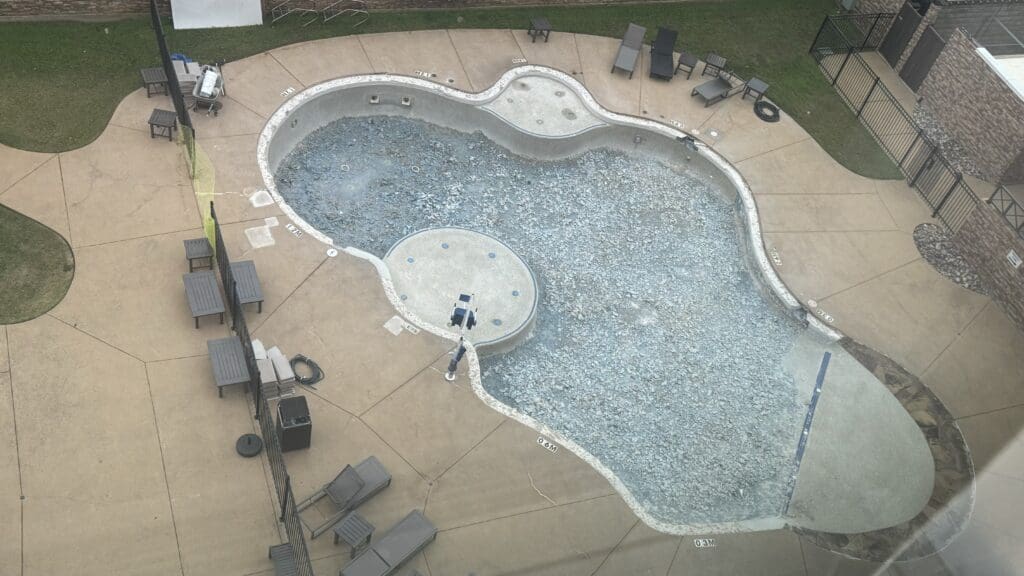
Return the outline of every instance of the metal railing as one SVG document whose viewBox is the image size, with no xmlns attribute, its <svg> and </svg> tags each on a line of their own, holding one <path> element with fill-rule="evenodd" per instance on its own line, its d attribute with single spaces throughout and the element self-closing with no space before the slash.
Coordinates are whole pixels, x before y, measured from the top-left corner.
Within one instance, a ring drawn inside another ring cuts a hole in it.
<svg viewBox="0 0 1024 576">
<path fill-rule="evenodd" d="M 258 421 L 268 462 L 275 487 L 275 494 L 281 509 L 279 519 L 284 525 L 297 576 L 314 576 L 305 540 L 305 534 L 295 506 L 295 498 L 291 488 L 291 484 L 269 402 L 262 389 L 261 380 L 241 302 L 237 292 L 237 285 L 232 275 L 231 265 L 213 202 L 210 202 L 209 209 L 213 223 L 214 255 L 228 301 L 232 329 L 240 341 L 250 378 L 246 391 L 253 398 L 255 417 Z"/>
<path fill-rule="evenodd" d="M 825 39 L 824 44 L 831 45 L 835 50 L 844 52 L 850 48 L 855 48 L 859 50 L 875 50 L 880 46 L 896 14 L 892 13 L 858 14 L 850 14 L 834 15 L 827 17 L 820 28 L 814 41 L 814 45 L 823 45 L 822 35 L 826 32 L 834 34 L 835 38 Z M 830 29 L 826 30 L 825 23 L 831 23 Z"/>
<path fill-rule="evenodd" d="M 365 0 L 338 0 L 324 7 L 321 11 L 325 23 L 335 18 L 342 16 L 351 16 L 359 20 L 352 25 L 353 28 L 357 27 L 367 21 L 369 17 L 368 7 Z"/>
<path fill-rule="evenodd" d="M 1013 228 L 1021 239 L 1024 239 L 1024 209 L 1010 194 L 1005 186 L 999 186 L 987 200 L 1003 217 L 1006 222 Z"/>
<path fill-rule="evenodd" d="M 302 27 L 308 26 L 319 19 L 320 14 L 315 0 L 284 0 L 271 7 L 271 23 L 275 23 L 284 18 L 292 14 L 301 14 L 303 19 Z"/>
<path fill-rule="evenodd" d="M 151 22 L 161 59 L 161 65 L 167 80 L 168 93 L 172 101 L 179 126 L 179 133 L 185 145 L 190 176 L 194 174 L 195 156 L 195 131 L 191 121 L 187 106 L 170 55 L 162 23 L 162 19 L 158 10 L 156 0 L 150 0 L 150 8 Z"/>
<path fill-rule="evenodd" d="M 980 202 L 978 197 L 961 175 L 943 156 L 938 146 L 930 140 L 913 118 L 860 55 L 863 43 L 849 36 L 849 24 L 842 21 L 846 17 L 827 16 L 823 22 L 810 51 L 826 78 L 887 155 L 901 170 L 908 182 L 933 210 L 932 216 L 939 219 L 952 231 L 958 230 Z"/>
</svg>

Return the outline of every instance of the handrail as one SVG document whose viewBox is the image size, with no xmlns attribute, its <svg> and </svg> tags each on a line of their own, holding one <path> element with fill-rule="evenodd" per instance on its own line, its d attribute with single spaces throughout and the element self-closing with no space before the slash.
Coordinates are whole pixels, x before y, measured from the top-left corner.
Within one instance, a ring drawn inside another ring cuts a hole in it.
<svg viewBox="0 0 1024 576">
<path fill-rule="evenodd" d="M 323 8 L 321 11 L 325 23 L 335 18 L 347 14 L 362 18 L 352 26 L 353 28 L 357 27 L 367 21 L 369 17 L 368 7 L 365 0 L 337 0 Z M 350 7 L 339 9 L 338 6 L 343 4 L 353 4 L 358 7 Z"/>
</svg>

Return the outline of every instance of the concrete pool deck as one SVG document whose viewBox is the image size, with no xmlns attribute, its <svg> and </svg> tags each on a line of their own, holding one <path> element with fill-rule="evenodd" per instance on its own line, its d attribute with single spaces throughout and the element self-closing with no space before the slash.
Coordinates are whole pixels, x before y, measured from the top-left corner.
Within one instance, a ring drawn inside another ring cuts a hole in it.
<svg viewBox="0 0 1024 576">
<path fill-rule="evenodd" d="M 537 433 L 490 410 L 473 395 L 463 375 L 454 387 L 440 381 L 449 344 L 422 332 L 393 335 L 381 326 L 394 315 L 372 265 L 343 254 L 329 260 L 319 242 L 274 227 L 274 247 L 250 251 L 243 231 L 281 212 L 275 205 L 253 209 L 244 196 L 263 186 L 254 162 L 257 133 L 289 89 L 351 73 L 431 71 L 461 90 L 482 90 L 520 58 L 573 73 L 609 109 L 718 133 L 707 141 L 739 168 L 755 193 L 770 253 L 782 278 L 802 301 L 815 300 L 841 331 L 890 356 L 923 379 L 957 417 L 980 469 L 975 513 L 964 534 L 938 556 L 885 569 L 891 574 L 936 574 L 945 566 L 1006 575 L 1022 564 L 1020 527 L 1011 511 L 1024 501 L 1023 444 L 1015 436 L 1024 421 L 1024 338 L 992 301 L 947 282 L 918 256 L 910 232 L 929 212 L 905 183 L 862 179 L 838 165 L 791 119 L 764 125 L 736 97 L 706 110 L 688 97 L 692 81 L 655 82 L 641 72 L 632 80 L 607 74 L 618 40 L 554 32 L 549 44 L 530 44 L 524 32 L 459 30 L 347 37 L 289 46 L 226 65 L 230 95 L 219 118 L 194 117 L 200 142 L 216 168 L 218 206 L 231 256 L 256 259 L 267 298 L 263 313 L 247 315 L 256 337 L 318 360 L 329 379 L 308 393 L 316 429 L 311 450 L 286 456 L 300 498 L 347 463 L 375 453 L 395 475 L 393 487 L 361 510 L 377 527 L 389 526 L 410 508 L 423 507 L 442 533 L 412 565 L 425 574 L 506 573 L 597 574 L 869 574 L 879 566 L 838 557 L 784 531 L 716 536 L 716 548 L 695 548 L 693 537 L 661 535 L 642 525 L 601 475 L 565 451 L 553 454 L 536 446 Z M 82 149 L 53 156 L 0 148 L 0 201 L 65 233 L 77 254 L 76 278 L 66 299 L 43 318 L 0 329 L 0 509 L 5 519 L 0 546 L 0 574 L 51 574 L 73 565 L 80 574 L 270 574 L 265 548 L 280 541 L 266 470 L 233 454 L 234 439 L 254 429 L 246 397 L 237 391 L 217 400 L 203 342 L 228 330 L 213 323 L 193 330 L 181 292 L 181 239 L 199 235 L 198 213 L 178 147 L 148 138 L 144 122 L 151 108 L 170 104 L 135 91 L 120 104 L 103 136 Z M 343 564 L 348 551 L 320 538 L 310 546 L 321 574 L 333 573 Z"/>
</svg>

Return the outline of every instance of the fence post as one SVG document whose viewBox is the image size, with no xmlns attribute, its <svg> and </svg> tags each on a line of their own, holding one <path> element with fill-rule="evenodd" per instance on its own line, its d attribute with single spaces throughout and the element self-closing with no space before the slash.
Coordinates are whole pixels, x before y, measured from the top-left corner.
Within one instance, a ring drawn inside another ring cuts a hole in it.
<svg viewBox="0 0 1024 576">
<path fill-rule="evenodd" d="M 917 133 L 914 139 L 900 160 L 898 167 L 902 168 L 904 163 L 908 157 L 910 153 L 914 148 L 920 139 L 922 135 L 922 130 L 918 129 Z"/>
<path fill-rule="evenodd" d="M 876 76 L 874 81 L 863 102 L 858 109 L 856 115 L 857 118 L 860 118 L 865 107 L 872 95 L 880 81 L 880 78 Z"/>
<path fill-rule="evenodd" d="M 867 33 L 861 46 L 860 45 L 860 50 L 864 50 L 866 47 L 871 37 L 871 35 L 876 27 L 879 20 L 881 16 L 881 12 L 875 15 L 874 22 Z"/>
<path fill-rule="evenodd" d="M 987 198 L 986 203 L 991 204 L 992 204 L 996 196 L 1000 191 L 1003 187 L 1001 186 L 996 186 L 991 195 Z"/>
<path fill-rule="evenodd" d="M 237 287 L 237 282 L 233 280 L 233 275 L 232 273 L 231 292 L 232 293 L 228 294 L 229 306 L 232 316 L 232 329 L 237 335 L 238 329 L 238 324 L 239 320 L 238 317 L 242 314 L 240 304 L 236 309 L 236 303 L 238 302 Z"/>
<path fill-rule="evenodd" d="M 255 411 L 255 415 L 253 419 L 260 420 L 263 401 L 262 379 L 260 379 L 260 384 L 255 387 L 254 399 Z"/>
<path fill-rule="evenodd" d="M 280 521 L 284 522 L 286 516 L 286 512 L 289 495 L 291 491 L 290 488 L 290 475 L 285 475 L 285 483 L 282 497 L 281 498 L 281 512 Z"/>
<path fill-rule="evenodd" d="M 937 151 L 937 147 L 932 147 L 932 148 L 928 156 L 922 164 L 915 175 L 910 182 L 908 186 L 914 187 L 919 179 L 923 174 L 926 169 L 929 168 L 929 164 L 933 161 L 934 156 Z"/>
<path fill-rule="evenodd" d="M 933 218 L 939 215 L 940 212 L 944 205 L 950 197 L 957 186 L 959 186 L 962 180 L 962 174 L 958 173 L 956 178 L 954 182 L 936 206 L 933 212 L 932 216 Z"/>
<path fill-rule="evenodd" d="M 835 86 L 845 67 L 851 56 L 854 52 L 854 48 L 851 47 L 847 49 L 846 57 L 844 59 L 832 82 L 832 86 Z"/>
<path fill-rule="evenodd" d="M 815 38 L 808 52 L 809 54 L 813 53 L 819 39 L 823 31 L 825 26 L 830 20 L 831 16 L 826 15 L 816 34 Z"/>
</svg>

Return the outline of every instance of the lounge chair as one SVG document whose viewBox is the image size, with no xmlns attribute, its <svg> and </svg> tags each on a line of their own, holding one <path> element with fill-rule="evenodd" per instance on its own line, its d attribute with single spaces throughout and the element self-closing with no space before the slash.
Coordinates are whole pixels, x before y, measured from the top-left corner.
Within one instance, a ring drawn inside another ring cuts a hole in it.
<svg viewBox="0 0 1024 576">
<path fill-rule="evenodd" d="M 651 47 L 650 77 L 671 80 L 675 72 L 674 59 L 674 48 L 678 35 L 677 31 L 659 27 L 657 35 L 655 40 Z"/>
<path fill-rule="evenodd" d="M 611 70 L 612 74 L 617 68 L 629 73 L 631 79 L 643 44 L 643 39 L 646 33 L 646 28 L 630 23 L 622 40 L 617 54 Z"/>
<path fill-rule="evenodd" d="M 311 527 L 303 522 L 311 531 L 313 540 L 330 529 L 347 514 L 390 485 L 391 475 L 376 457 L 370 456 L 354 467 L 347 465 L 335 478 L 309 497 L 296 505 L 296 511 L 300 512 L 308 508 L 326 495 L 334 504 L 337 511 L 319 526 Z"/>
<path fill-rule="evenodd" d="M 275 576 L 292 576 L 298 574 L 298 568 L 294 557 L 294 553 L 290 543 L 285 542 L 281 544 L 269 547 L 268 557 L 274 563 Z"/>
<path fill-rule="evenodd" d="M 342 568 L 339 576 L 386 576 L 392 574 L 399 569 L 401 565 L 410 559 L 434 540 L 437 533 L 436 527 L 418 510 L 413 510 L 352 561 Z"/>
<path fill-rule="evenodd" d="M 701 96 L 705 101 L 705 107 L 706 107 L 732 96 L 745 88 L 746 84 L 741 82 L 738 86 L 733 86 L 733 81 L 738 79 L 728 71 L 721 71 L 718 76 L 710 80 L 699 85 L 692 90 L 691 96 Z"/>
</svg>

